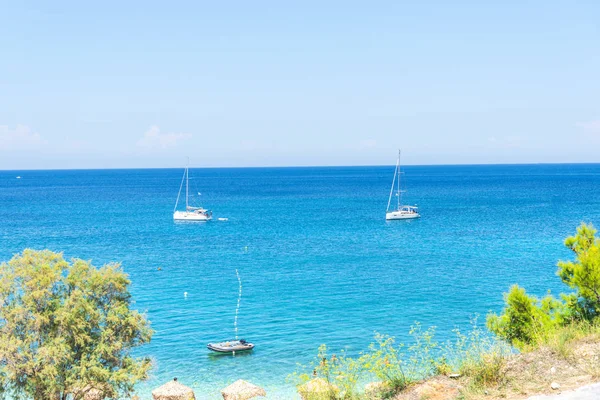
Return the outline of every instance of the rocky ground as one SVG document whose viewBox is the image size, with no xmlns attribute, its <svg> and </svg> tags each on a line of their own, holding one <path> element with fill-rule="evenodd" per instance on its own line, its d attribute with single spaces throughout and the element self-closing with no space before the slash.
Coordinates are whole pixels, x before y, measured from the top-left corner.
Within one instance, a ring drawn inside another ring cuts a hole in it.
<svg viewBox="0 0 600 400">
<path fill-rule="evenodd" d="M 485 386 L 475 385 L 470 377 L 462 376 L 454 378 L 439 376 L 417 384 L 395 397 L 394 400 L 443 400 L 460 399 L 469 400 L 498 399 L 515 400 L 532 399 L 583 400 L 600 399 L 600 384 L 592 384 L 600 381 L 600 341 L 594 336 L 576 342 L 544 348 L 528 353 L 516 354 L 508 359 L 501 372 L 498 382 L 492 385 Z"/>
</svg>

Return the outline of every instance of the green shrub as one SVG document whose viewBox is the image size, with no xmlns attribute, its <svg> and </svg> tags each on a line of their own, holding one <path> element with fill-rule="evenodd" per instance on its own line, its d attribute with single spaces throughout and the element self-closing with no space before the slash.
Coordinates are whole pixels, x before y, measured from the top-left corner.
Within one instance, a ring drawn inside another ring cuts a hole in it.
<svg viewBox="0 0 600 400">
<path fill-rule="evenodd" d="M 575 261 L 560 261 L 558 264 L 558 274 L 563 282 L 576 292 L 565 299 L 571 310 L 571 315 L 574 319 L 591 320 L 597 317 L 600 312 L 600 240 L 594 236 L 597 232 L 593 225 L 582 224 L 578 229 L 575 236 L 568 237 L 565 241 L 565 246 L 574 252 L 576 257 Z"/>
<path fill-rule="evenodd" d="M 309 373 L 301 373 L 297 372 L 289 376 L 288 379 L 294 382 L 300 391 L 303 391 L 303 386 L 314 379 L 321 379 L 326 383 L 325 390 L 321 390 L 317 393 L 303 392 L 303 396 L 306 400 L 322 400 L 353 399 L 359 398 L 356 392 L 356 386 L 361 376 L 364 372 L 361 359 L 355 359 L 346 356 L 344 352 L 339 356 L 333 355 L 329 356 L 327 350 L 327 346 L 323 344 L 319 347 L 317 357 L 307 366 L 298 365 L 298 369 L 301 371 L 309 369 L 313 372 Z"/>
<path fill-rule="evenodd" d="M 438 363 L 438 370 L 447 374 L 451 372 L 458 373 L 469 378 L 471 385 L 477 387 L 483 387 L 495 384 L 499 384 L 505 381 L 505 366 L 508 358 L 512 353 L 510 346 L 492 337 L 480 328 L 475 317 L 471 322 L 472 326 L 468 334 L 464 334 L 458 329 L 454 329 L 455 340 L 447 343 L 442 353 L 442 357 Z"/>
<path fill-rule="evenodd" d="M 434 340 L 434 328 L 422 330 L 420 324 L 415 324 L 409 332 L 413 339 L 411 345 L 396 344 L 393 337 L 380 334 L 375 334 L 375 342 L 370 345 L 367 353 L 361 353 L 357 358 L 347 357 L 343 351 L 340 356 L 333 355 L 329 356 L 326 345 L 320 345 L 317 357 L 306 366 L 298 365 L 298 371 L 311 371 L 311 373 L 297 372 L 287 378 L 293 381 L 299 389 L 308 382 L 314 379 L 322 379 L 327 385 L 326 393 L 308 395 L 303 393 L 304 397 L 313 400 L 324 398 L 328 399 L 357 399 L 362 397 L 356 389 L 359 382 L 364 382 L 368 379 L 375 379 L 381 382 L 379 389 L 379 395 L 387 399 L 417 381 L 436 374 L 435 352 L 440 348 Z"/>
<path fill-rule="evenodd" d="M 416 323 L 409 332 L 413 339 L 411 345 L 406 346 L 402 343 L 395 345 L 395 339 L 391 336 L 376 334 L 374 343 L 370 345 L 369 352 L 362 356 L 364 369 L 370 372 L 374 377 L 383 382 L 384 386 L 390 392 L 383 395 L 390 396 L 407 388 L 410 384 L 434 375 L 436 371 L 435 353 L 440 348 L 434 339 L 435 327 L 423 331 L 420 324 Z"/>
<path fill-rule="evenodd" d="M 559 327 L 544 338 L 545 339 L 537 344 L 541 346 L 547 347 L 563 358 L 568 360 L 573 354 L 573 343 L 583 339 L 597 341 L 600 337 L 600 321 L 596 320 L 592 321 L 573 321 L 563 326 Z"/>
<path fill-rule="evenodd" d="M 600 314 L 600 240 L 595 237 L 596 231 L 592 225 L 583 224 L 578 228 L 575 236 L 569 237 L 565 240 L 565 245 L 575 253 L 575 261 L 559 261 L 558 266 L 558 274 L 563 282 L 573 289 L 574 293 L 561 295 L 560 300 L 549 295 L 541 299 L 527 295 L 524 289 L 516 285 L 512 286 L 505 298 L 506 305 L 501 315 L 492 314 L 488 316 L 487 325 L 490 330 L 501 338 L 521 349 L 533 347 L 546 342 L 553 336 L 557 329 L 577 321 L 592 321 Z"/>
<path fill-rule="evenodd" d="M 302 394 L 305 399 L 318 400 L 357 399 L 364 398 L 356 389 L 358 384 L 372 379 L 379 381 L 377 398 L 390 398 L 417 382 L 438 374 L 459 373 L 469 378 L 469 382 L 476 388 L 502 383 L 505 378 L 505 365 L 512 349 L 503 342 L 494 339 L 477 325 L 477 318 L 473 318 L 469 334 L 462 334 L 458 329 L 454 331 L 455 339 L 440 346 L 434 337 L 436 330 L 432 327 L 424 331 L 419 323 L 411 327 L 410 333 L 412 337 L 411 344 L 407 346 L 402 343 L 397 344 L 392 336 L 378 334 L 366 353 L 362 353 L 356 359 L 343 355 L 339 357 L 329 356 L 325 345 L 320 346 L 316 359 L 307 366 L 299 366 L 300 371 L 309 370 L 313 373 L 297 373 L 290 376 L 299 387 L 313 379 L 322 379 L 326 389 L 317 394 Z"/>
<path fill-rule="evenodd" d="M 380 334 L 376 334 L 374 343 L 369 346 L 369 352 L 363 356 L 363 368 L 368 371 L 384 384 L 389 393 L 383 393 L 384 397 L 387 397 L 398 391 L 405 389 L 411 381 L 404 371 L 404 362 L 401 355 L 404 344 L 395 345 L 395 340 L 393 337 Z"/>
<path fill-rule="evenodd" d="M 487 321 L 488 329 L 501 338 L 521 349 L 529 345 L 537 343 L 544 339 L 548 334 L 561 325 L 564 319 L 565 307 L 563 303 L 549 295 L 542 299 L 527 295 L 526 290 L 514 284 L 505 296 L 506 307 L 500 316 L 493 314 L 489 315 Z"/>
</svg>

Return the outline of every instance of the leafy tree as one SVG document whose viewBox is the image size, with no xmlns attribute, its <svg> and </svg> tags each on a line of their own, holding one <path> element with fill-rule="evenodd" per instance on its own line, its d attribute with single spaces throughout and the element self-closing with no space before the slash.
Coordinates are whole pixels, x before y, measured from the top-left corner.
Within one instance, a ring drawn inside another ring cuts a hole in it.
<svg viewBox="0 0 600 400">
<path fill-rule="evenodd" d="M 153 332 L 144 316 L 130 308 L 132 301 L 128 288 L 130 281 L 118 264 L 108 264 L 98 269 L 86 260 L 74 259 L 69 264 L 59 252 L 26 250 L 0 266 L 0 385 L 14 397 L 32 397 L 36 400 L 47 399 L 55 400 L 80 399 L 90 390 L 99 390 L 110 397 L 131 395 L 135 383 L 146 378 L 152 365 L 148 358 L 136 358 L 131 355 L 131 349 L 149 342 Z"/>
<path fill-rule="evenodd" d="M 551 330 L 562 323 L 564 310 L 563 304 L 559 301 L 551 296 L 547 296 L 541 300 L 533 296 L 528 295 L 525 290 L 517 285 L 513 285 L 510 290 L 505 296 L 506 306 L 503 313 L 499 316 L 494 314 L 488 316 L 487 325 L 490 330 L 498 336 L 519 347 L 524 347 L 528 344 L 534 343 L 540 340 Z"/>
<path fill-rule="evenodd" d="M 492 314 L 488 316 L 487 324 L 489 329 L 500 337 L 521 348 L 531 344 L 538 343 L 558 327 L 563 326 L 574 321 L 592 321 L 600 314 L 600 240 L 595 237 L 596 231 L 592 225 L 582 224 L 577 230 L 576 235 L 569 237 L 565 240 L 565 246 L 572 250 L 576 256 L 574 261 L 558 261 L 558 276 L 575 292 L 561 295 L 561 301 L 549 295 L 542 299 L 527 295 L 524 289 L 515 284 L 505 296 L 506 307 L 501 315 Z"/>
<path fill-rule="evenodd" d="M 590 320 L 598 316 L 600 312 L 600 239 L 596 238 L 596 229 L 591 225 L 582 224 L 578 229 L 575 236 L 568 237 L 565 241 L 565 246 L 572 250 L 576 257 L 575 261 L 560 261 L 558 264 L 559 269 L 558 274 L 564 283 L 576 291 L 575 293 L 564 297 L 569 306 L 575 319 L 579 319 Z"/>
</svg>

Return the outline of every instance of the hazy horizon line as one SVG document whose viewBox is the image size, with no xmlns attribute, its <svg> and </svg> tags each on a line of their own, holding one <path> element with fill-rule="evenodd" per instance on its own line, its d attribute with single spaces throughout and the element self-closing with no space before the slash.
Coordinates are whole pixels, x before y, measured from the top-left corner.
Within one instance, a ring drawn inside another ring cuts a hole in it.
<svg viewBox="0 0 600 400">
<path fill-rule="evenodd" d="M 392 167 L 396 164 L 364 164 L 360 165 L 295 165 L 283 166 L 279 165 L 251 166 L 191 166 L 188 168 L 199 169 L 264 169 L 309 168 L 349 168 L 372 167 Z M 593 165 L 600 164 L 600 162 L 527 162 L 525 163 L 458 163 L 436 164 L 404 164 L 401 166 L 418 167 L 426 167 L 479 166 L 506 166 L 549 165 Z M 110 167 L 106 168 L 50 168 L 4 169 L 0 169 L 0 172 L 23 171 L 83 171 L 106 170 L 143 170 L 176 169 L 182 169 L 186 167 Z"/>
</svg>

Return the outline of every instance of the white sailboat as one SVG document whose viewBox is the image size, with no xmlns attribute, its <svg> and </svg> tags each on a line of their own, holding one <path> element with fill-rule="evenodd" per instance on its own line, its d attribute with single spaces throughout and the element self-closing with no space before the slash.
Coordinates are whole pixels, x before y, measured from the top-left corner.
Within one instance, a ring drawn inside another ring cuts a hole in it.
<svg viewBox="0 0 600 400">
<path fill-rule="evenodd" d="M 398 157 L 391 189 L 386 212 L 386 220 L 398 220 L 419 218 L 420 215 L 416 206 L 401 205 L 401 196 L 402 192 L 400 188 L 400 177 L 401 173 L 400 168 L 400 160 L 401 152 L 399 149 Z M 395 194 L 396 199 L 397 199 L 395 208 L 391 210 L 389 209 L 392 204 L 392 198 Z"/>
<path fill-rule="evenodd" d="M 201 207 L 194 207 L 189 205 L 189 159 L 188 164 L 185 169 L 184 172 L 176 202 L 173 215 L 173 219 L 177 221 L 208 221 L 212 219 L 212 211 L 205 209 Z M 183 186 L 185 180 L 186 198 L 186 207 L 184 211 L 177 211 L 178 204 Z"/>
</svg>

